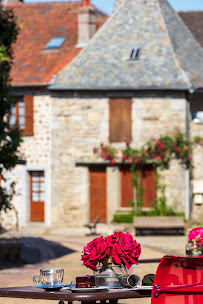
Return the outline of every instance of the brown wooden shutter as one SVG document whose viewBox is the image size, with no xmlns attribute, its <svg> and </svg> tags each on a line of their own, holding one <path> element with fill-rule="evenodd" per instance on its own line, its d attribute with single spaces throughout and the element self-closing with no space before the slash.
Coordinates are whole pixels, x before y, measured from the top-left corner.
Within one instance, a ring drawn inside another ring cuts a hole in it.
<svg viewBox="0 0 203 304">
<path fill-rule="evenodd" d="M 25 126 L 24 135 L 27 136 L 33 136 L 33 96 L 29 95 L 25 95 L 24 97 L 25 109 Z"/>
<path fill-rule="evenodd" d="M 130 166 L 124 166 L 120 168 L 121 186 L 121 207 L 130 207 L 129 203 L 128 202 L 133 200 L 133 190 L 132 177 L 132 173 L 130 170 Z"/>
<path fill-rule="evenodd" d="M 126 99 L 120 98 L 118 99 L 110 99 L 110 111 L 109 109 L 110 117 L 110 141 L 113 142 L 120 142 L 131 141 L 131 110 L 132 100 L 130 99 Z"/>
<path fill-rule="evenodd" d="M 142 186 L 144 191 L 143 198 L 143 207 L 148 208 L 153 208 L 153 202 L 156 198 L 156 192 L 155 177 L 155 173 L 153 169 L 151 168 L 144 168 L 142 179 Z"/>
</svg>

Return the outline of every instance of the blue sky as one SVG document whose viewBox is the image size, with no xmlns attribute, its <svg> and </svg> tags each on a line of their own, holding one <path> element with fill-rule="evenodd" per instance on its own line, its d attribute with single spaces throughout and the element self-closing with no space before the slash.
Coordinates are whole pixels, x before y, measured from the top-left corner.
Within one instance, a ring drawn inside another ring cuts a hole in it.
<svg viewBox="0 0 203 304">
<path fill-rule="evenodd" d="M 177 11 L 197 10 L 203 10 L 203 0 L 168 0 L 172 7 Z M 109 14 L 111 14 L 111 10 L 115 0 L 92 0 L 92 3 L 103 10 Z M 59 0 L 24 0 L 25 3 L 32 2 L 48 2 L 61 1 Z M 63 1 L 72 1 L 70 0 L 60 0 Z M 80 0 L 75 0 L 77 1 L 79 1 Z M 133 0 L 135 1 L 137 0 Z"/>
<path fill-rule="evenodd" d="M 168 0 L 171 5 L 174 9 L 178 11 L 197 10 L 203 10 L 203 0 Z M 115 0 L 92 0 L 93 5 L 94 4 L 105 11 L 110 14 L 111 13 L 111 9 Z"/>
</svg>

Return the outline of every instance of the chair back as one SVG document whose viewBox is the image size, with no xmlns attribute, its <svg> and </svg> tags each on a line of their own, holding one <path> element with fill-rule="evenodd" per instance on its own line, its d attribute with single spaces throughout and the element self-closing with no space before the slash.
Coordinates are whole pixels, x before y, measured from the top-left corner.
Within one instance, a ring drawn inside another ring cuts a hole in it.
<svg viewBox="0 0 203 304">
<path fill-rule="evenodd" d="M 100 218 L 98 215 L 94 220 L 93 225 L 94 223 L 94 226 L 99 222 Z"/>
<path fill-rule="evenodd" d="M 203 304 L 203 256 L 197 257 L 191 257 L 169 256 L 164 256 L 161 261 L 157 269 L 153 285 L 151 304 Z"/>
</svg>

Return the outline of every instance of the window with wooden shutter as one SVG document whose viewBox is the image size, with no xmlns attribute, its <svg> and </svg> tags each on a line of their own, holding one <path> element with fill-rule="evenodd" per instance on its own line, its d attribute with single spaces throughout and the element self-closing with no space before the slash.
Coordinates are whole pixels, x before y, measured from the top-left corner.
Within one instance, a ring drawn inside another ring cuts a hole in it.
<svg viewBox="0 0 203 304">
<path fill-rule="evenodd" d="M 116 98 L 114 99 L 110 99 L 109 105 L 110 111 L 109 109 L 110 117 L 110 142 L 122 142 L 131 141 L 131 126 L 132 122 L 131 113 L 132 99 Z"/>
<path fill-rule="evenodd" d="M 25 124 L 24 135 L 27 136 L 33 136 L 33 96 L 29 95 L 25 95 L 24 97 L 25 109 Z"/>
<path fill-rule="evenodd" d="M 11 112 L 9 116 L 10 126 L 14 126 L 17 125 L 26 137 L 27 136 L 33 136 L 33 96 L 29 95 L 26 95 L 22 97 L 18 97 L 18 100 L 16 104 L 11 110 Z"/>
</svg>

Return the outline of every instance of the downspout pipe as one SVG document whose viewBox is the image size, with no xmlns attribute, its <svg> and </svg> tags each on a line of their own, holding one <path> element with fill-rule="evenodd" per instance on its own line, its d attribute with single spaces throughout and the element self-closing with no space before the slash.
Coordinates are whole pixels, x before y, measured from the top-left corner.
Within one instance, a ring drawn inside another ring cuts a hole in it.
<svg viewBox="0 0 203 304">
<path fill-rule="evenodd" d="M 190 201 L 190 165 L 189 161 L 186 165 L 185 176 L 185 219 L 188 220 L 190 219 L 190 212 L 191 208 Z M 189 143 L 190 139 L 190 104 L 192 96 L 194 93 L 194 89 L 192 88 L 190 88 L 186 94 L 186 134 L 187 140 Z"/>
</svg>

